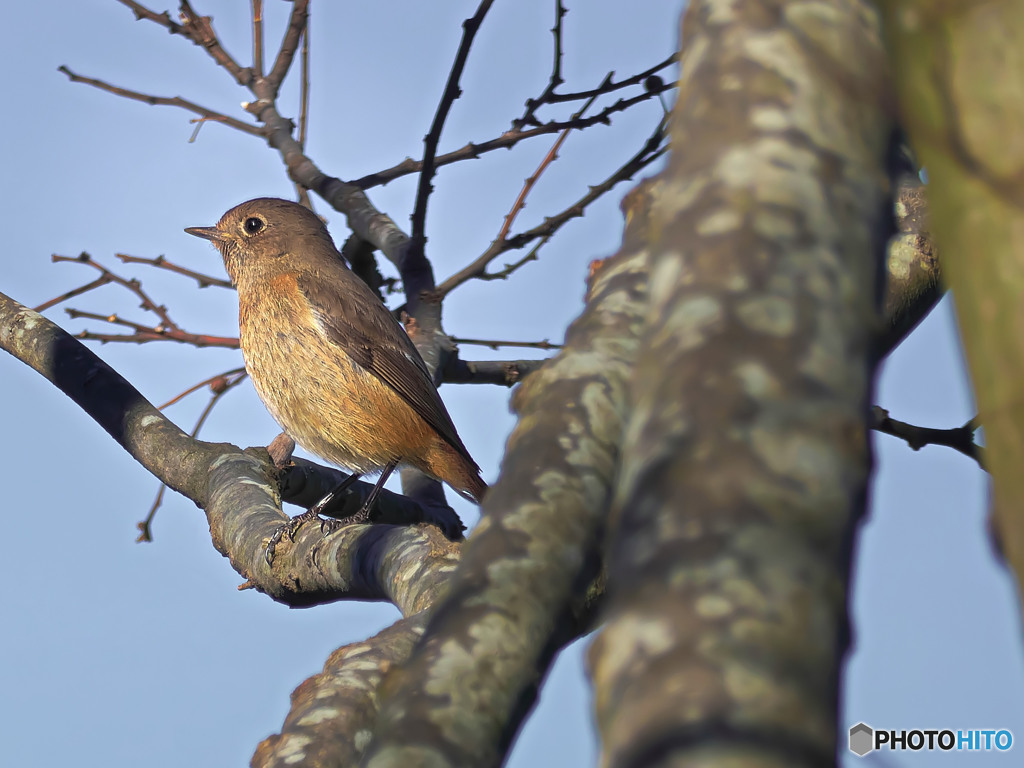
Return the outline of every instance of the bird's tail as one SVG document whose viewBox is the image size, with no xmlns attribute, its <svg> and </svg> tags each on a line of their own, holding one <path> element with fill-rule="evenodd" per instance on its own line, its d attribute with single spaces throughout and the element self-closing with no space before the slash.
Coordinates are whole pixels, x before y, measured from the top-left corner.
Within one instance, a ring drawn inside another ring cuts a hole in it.
<svg viewBox="0 0 1024 768">
<path fill-rule="evenodd" d="M 472 460 L 455 449 L 446 442 L 439 439 L 433 448 L 428 454 L 425 469 L 430 474 L 446 483 L 461 496 L 478 504 L 482 502 L 488 486 L 480 476 L 480 469 Z"/>
<path fill-rule="evenodd" d="M 465 498 L 478 504 L 482 503 L 485 494 L 489 487 L 479 475 L 479 468 L 474 466 L 465 473 L 465 487 L 459 487 L 452 485 L 453 489 Z"/>
</svg>

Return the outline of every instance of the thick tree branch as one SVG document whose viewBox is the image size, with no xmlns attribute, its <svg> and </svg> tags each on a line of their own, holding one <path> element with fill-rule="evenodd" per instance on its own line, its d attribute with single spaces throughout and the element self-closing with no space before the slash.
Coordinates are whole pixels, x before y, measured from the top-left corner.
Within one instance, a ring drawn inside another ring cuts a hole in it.
<svg viewBox="0 0 1024 768">
<path fill-rule="evenodd" d="M 615 472 L 627 383 L 631 375 L 636 339 L 646 305 L 647 255 L 641 234 L 646 220 L 647 196 L 637 191 L 626 202 L 633 214 L 620 254 L 608 260 L 592 279 L 585 311 L 571 327 L 562 351 L 526 380 L 513 398 L 521 419 L 509 442 L 501 476 L 485 499 L 481 522 L 468 542 L 446 597 L 433 609 L 426 634 L 406 665 L 391 675 L 375 739 L 365 759 L 368 765 L 496 766 L 501 763 L 554 653 L 581 629 L 572 618 L 572 606 L 585 600 L 585 588 L 598 570 L 598 545 L 606 500 Z"/>
<path fill-rule="evenodd" d="M 1024 115 L 1019 96 L 1024 86 L 1020 56 L 1024 46 L 1024 5 L 1006 0 L 982 4 L 920 2 L 916 0 L 888 0 L 879 4 L 885 13 L 885 27 L 904 124 L 915 151 L 929 174 L 928 192 L 932 226 L 942 259 L 942 276 L 954 294 L 957 318 L 978 406 L 978 419 L 985 426 L 986 466 L 992 474 L 994 522 L 1002 549 L 1015 574 L 1019 593 L 1024 586 L 1024 521 L 1020 501 L 1024 496 L 1024 399 L 1020 396 L 1024 379 L 1024 301 L 1024 260 L 1020 259 L 1024 216 L 1024 157 L 1018 139 Z"/>
<path fill-rule="evenodd" d="M 886 296 L 883 305 L 883 327 L 879 342 L 881 356 L 889 354 L 937 304 L 944 290 L 941 280 L 941 267 L 931 232 L 924 186 L 915 173 L 903 173 L 896 180 L 895 215 L 897 232 L 888 245 Z"/>
<path fill-rule="evenodd" d="M 835 762 L 838 679 L 848 640 L 846 607 L 850 530 L 863 511 L 870 465 L 866 420 L 872 383 L 880 263 L 890 220 L 886 159 L 892 128 L 884 101 L 888 79 L 875 8 L 861 0 L 772 4 L 691 0 L 684 20 L 679 97 L 672 120 L 672 146 L 651 259 L 651 307 L 633 377 L 618 482 L 609 521 L 608 596 L 603 629 L 591 649 L 590 660 L 606 766 L 670 765 L 825 766 Z"/>
<path fill-rule="evenodd" d="M 350 644 L 334 651 L 325 664 L 323 672 L 308 679 L 293 692 L 291 709 L 280 733 L 265 739 L 259 746 L 251 762 L 252 768 L 289 768 L 299 763 L 310 766 L 357 766 L 366 745 L 366 736 L 374 729 L 379 705 L 378 689 L 386 672 L 407 659 L 425 626 L 426 613 L 422 612 L 398 622 L 367 640 Z"/>
<path fill-rule="evenodd" d="M 263 557 L 267 540 L 287 517 L 282 511 L 276 471 L 264 449 L 244 451 L 229 444 L 212 444 L 191 438 L 168 420 L 122 377 L 79 342 L 40 315 L 0 293 L 0 347 L 41 373 L 72 399 L 140 463 L 165 484 L 189 498 L 206 511 L 214 546 L 231 561 L 232 566 L 255 588 L 288 605 L 303 606 L 343 599 L 390 600 L 409 615 L 423 609 L 443 586 L 458 557 L 458 547 L 433 526 L 356 525 L 343 528 L 325 540 L 317 526 L 303 526 L 293 542 L 282 540 L 271 569 Z M 382 519 L 410 520 L 409 501 L 391 494 L 380 507 Z M 287 491 L 298 496 L 304 489 L 288 474 Z"/>
</svg>

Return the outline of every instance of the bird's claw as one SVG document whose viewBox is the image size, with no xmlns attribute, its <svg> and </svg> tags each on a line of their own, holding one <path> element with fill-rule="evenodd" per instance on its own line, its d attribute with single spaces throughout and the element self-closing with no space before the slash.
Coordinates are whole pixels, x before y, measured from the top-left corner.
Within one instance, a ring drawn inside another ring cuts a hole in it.
<svg viewBox="0 0 1024 768">
<path fill-rule="evenodd" d="M 276 547 L 281 540 L 285 535 L 290 541 L 294 541 L 294 537 L 297 530 L 305 523 L 315 519 L 319 519 L 318 509 L 314 508 L 292 518 L 287 522 L 280 525 L 273 534 L 268 542 L 265 554 L 265 559 L 268 565 L 272 566 Z"/>
</svg>

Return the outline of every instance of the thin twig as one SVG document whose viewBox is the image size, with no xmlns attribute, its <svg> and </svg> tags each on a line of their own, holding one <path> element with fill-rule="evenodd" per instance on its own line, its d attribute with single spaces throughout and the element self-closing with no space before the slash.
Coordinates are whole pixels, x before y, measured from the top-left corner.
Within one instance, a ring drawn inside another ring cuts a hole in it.
<svg viewBox="0 0 1024 768">
<path fill-rule="evenodd" d="M 168 29 L 171 34 L 185 34 L 183 27 L 172 20 L 168 12 L 157 13 L 146 8 L 140 4 L 131 0 L 117 0 L 133 10 L 137 20 L 147 20 L 152 21 Z"/>
<path fill-rule="evenodd" d="M 495 350 L 504 347 L 535 348 L 545 350 L 561 349 L 562 345 L 552 343 L 546 339 L 534 342 L 488 340 L 472 339 L 456 337 L 452 337 L 452 341 L 457 344 L 485 346 Z"/>
<path fill-rule="evenodd" d="M 939 445 L 949 447 L 977 461 L 981 467 L 986 467 L 983 458 L 983 448 L 974 441 L 974 434 L 978 426 L 973 418 L 961 427 L 949 429 L 936 429 L 908 424 L 891 418 L 886 410 L 873 405 L 871 429 L 902 439 L 915 451 L 927 445 Z"/>
<path fill-rule="evenodd" d="M 503 224 L 495 240 L 502 241 L 506 239 L 515 219 L 525 206 L 526 199 L 544 171 L 557 157 L 558 151 L 564 143 L 572 129 L 567 128 L 560 133 L 558 137 L 533 174 L 526 179 L 523 187 L 509 212 L 505 217 Z M 595 99 L 589 99 L 573 117 L 579 118 L 593 103 Z"/>
<path fill-rule="evenodd" d="M 158 334 L 162 334 L 162 329 L 160 328 L 134 322 L 121 317 L 115 313 L 107 314 L 103 314 L 80 310 L 72 308 L 68 308 L 64 310 L 71 319 L 80 319 L 95 320 L 132 329 L 137 333 Z"/>
<path fill-rule="evenodd" d="M 239 85 L 248 86 L 252 81 L 252 69 L 241 67 L 225 50 L 213 30 L 210 17 L 197 14 L 192 8 L 188 0 L 181 0 L 180 5 L 181 32 L 199 46 L 207 50 L 208 54 L 222 67 L 229 72 Z"/>
<path fill-rule="evenodd" d="M 253 38 L 253 68 L 256 78 L 262 77 L 263 73 L 263 5 L 262 0 L 251 0 L 252 14 Z"/>
<path fill-rule="evenodd" d="M 164 97 L 147 94 L 115 86 L 100 80 L 78 75 L 62 64 L 57 70 L 68 76 L 72 82 L 83 83 L 118 96 L 152 105 L 162 105 L 178 107 L 199 115 L 204 119 L 222 123 L 250 135 L 264 137 L 264 129 L 260 126 L 252 125 L 194 103 L 179 97 Z"/>
<path fill-rule="evenodd" d="M 300 96 L 299 135 L 298 140 L 301 147 L 305 150 L 308 126 L 310 85 L 309 30 L 310 19 L 307 12 L 306 26 L 302 35 L 302 44 L 300 56 L 301 71 Z"/>
<path fill-rule="evenodd" d="M 196 280 L 200 288 L 211 286 L 227 288 L 234 288 L 229 280 L 214 277 L 185 268 L 169 261 L 163 255 L 153 258 L 139 257 L 121 253 L 115 253 L 116 257 L 124 263 L 136 263 L 143 264 L 175 273 Z"/>
<path fill-rule="evenodd" d="M 213 347 L 229 348 L 234 349 L 239 347 L 238 339 L 231 337 L 223 337 L 200 334 L 194 334 L 179 330 L 168 330 L 162 331 L 150 329 L 130 334 L 104 334 L 87 331 L 78 332 L 74 337 L 81 340 L 96 341 L 103 343 L 135 343 L 140 344 L 155 341 L 171 341 L 191 345 L 198 348 Z M 98 315 L 96 319 L 106 320 L 107 318 Z M 83 318 L 87 313 L 82 313 Z"/>
<path fill-rule="evenodd" d="M 555 0 L 555 20 L 554 27 L 550 30 L 553 35 L 553 44 L 554 48 L 552 69 L 549 81 L 541 95 L 535 99 L 529 99 L 526 103 L 526 112 L 517 122 L 517 127 L 526 124 L 537 124 L 534 114 L 537 108 L 549 102 L 550 97 L 554 95 L 556 88 L 564 82 L 561 71 L 563 52 L 563 18 L 568 12 L 561 0 Z"/>
<path fill-rule="evenodd" d="M 434 168 L 471 159 L 477 159 L 483 154 L 500 149 L 507 149 L 521 142 L 535 137 L 559 132 L 568 128 L 581 130 L 597 124 L 610 125 L 612 116 L 655 97 L 663 90 L 674 88 L 676 84 L 667 84 L 663 89 L 646 91 L 628 99 L 621 99 L 592 116 L 559 121 L 555 120 L 529 129 L 512 128 L 496 138 L 480 143 L 471 142 L 461 148 L 434 158 L 433 162 Z M 401 177 L 422 171 L 422 162 L 409 158 L 394 166 L 347 183 L 362 190 L 382 185 Z"/>
<path fill-rule="evenodd" d="M 193 438 L 197 437 L 202 427 L 216 404 L 223 395 L 246 378 L 245 369 L 241 368 L 216 375 L 190 388 L 159 408 L 161 410 L 179 401 L 184 397 L 208 384 L 213 394 L 202 412 L 190 434 Z M 146 517 L 136 525 L 139 532 L 136 543 L 152 541 L 151 525 L 157 511 L 161 506 L 167 486 L 162 483 Z"/>
<path fill-rule="evenodd" d="M 558 214 L 547 218 L 538 226 L 502 240 L 495 240 L 482 255 L 464 268 L 439 284 L 435 293 L 442 298 L 455 288 L 471 279 L 502 279 L 523 264 L 536 258 L 536 252 L 530 254 L 516 265 L 508 265 L 502 273 L 487 274 L 486 267 L 503 252 L 524 247 L 529 243 L 539 239 L 544 242 L 567 222 L 573 218 L 581 217 L 588 206 L 620 182 L 629 179 L 639 171 L 662 156 L 668 149 L 662 145 L 667 122 L 664 117 L 642 148 L 622 166 L 601 183 L 590 188 L 587 194 Z"/>
<path fill-rule="evenodd" d="M 163 410 L 179 402 L 185 397 L 202 388 L 208 385 L 216 392 L 214 385 L 219 383 L 222 380 L 226 381 L 235 376 L 241 376 L 243 379 L 247 375 L 245 367 L 239 367 L 210 377 L 188 388 L 163 404 L 158 406 L 158 410 Z"/>
<path fill-rule="evenodd" d="M 647 86 L 647 80 L 662 70 L 677 63 L 679 53 L 675 52 L 662 61 L 642 72 L 614 83 L 614 72 L 609 72 L 599 86 L 593 89 L 560 94 L 552 92 L 544 94 L 536 99 L 527 102 L 527 112 L 513 125 L 520 126 L 526 124 L 538 124 L 533 116 L 537 108 L 545 104 L 553 104 L 570 102 L 605 95 L 626 88 L 639 85 Z M 663 80 L 660 85 L 654 88 L 654 93 L 658 94 L 676 87 L 674 82 L 666 85 Z M 651 87 L 657 84 L 651 82 Z"/>
<path fill-rule="evenodd" d="M 160 320 L 160 325 L 166 329 L 178 330 L 178 326 L 170 317 L 165 306 L 156 304 L 142 289 L 140 281 L 136 279 L 126 279 L 109 270 L 96 261 L 87 252 L 83 252 L 77 257 L 70 257 L 53 254 L 51 258 L 53 262 L 71 262 L 85 264 L 101 272 L 102 276 L 110 282 L 123 286 L 136 295 L 141 301 L 140 307 L 157 315 Z"/>
<path fill-rule="evenodd" d="M 543 359 L 532 360 L 498 361 L 465 361 L 452 354 L 448 359 L 442 373 L 442 381 L 447 383 L 470 384 L 494 384 L 510 387 L 521 382 L 525 376 L 541 367 L 547 361 Z"/>
<path fill-rule="evenodd" d="M 414 255 L 424 253 L 426 238 L 425 233 L 426 211 L 428 199 L 433 188 L 432 180 L 436 171 L 435 158 L 442 131 L 448 114 L 454 101 L 460 97 L 462 93 L 459 83 L 474 38 L 486 14 L 494 0 L 481 0 L 476 12 L 472 17 L 463 22 L 463 36 L 430 129 L 424 141 L 424 152 L 412 221 L 412 230 L 410 238 L 410 249 Z"/>
<path fill-rule="evenodd" d="M 543 236 L 524 256 L 513 262 L 507 263 L 502 269 L 491 272 L 485 272 L 477 277 L 483 281 L 501 280 L 508 279 L 511 275 L 527 264 L 538 260 L 539 251 L 552 239 L 554 232 Z"/>
<path fill-rule="evenodd" d="M 41 312 L 67 300 L 112 282 L 111 276 L 104 275 L 91 282 L 62 294 L 35 307 L 33 311 Z"/>
<path fill-rule="evenodd" d="M 266 79 L 273 91 L 275 98 L 291 66 L 301 36 L 306 28 L 308 14 L 309 0 L 293 0 L 293 6 L 288 25 L 273 67 Z"/>
</svg>

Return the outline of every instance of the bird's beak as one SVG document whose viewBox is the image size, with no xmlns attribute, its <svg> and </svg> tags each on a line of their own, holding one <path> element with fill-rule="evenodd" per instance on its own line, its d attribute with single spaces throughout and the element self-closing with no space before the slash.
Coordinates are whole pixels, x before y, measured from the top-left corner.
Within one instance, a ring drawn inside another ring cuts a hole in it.
<svg viewBox="0 0 1024 768">
<path fill-rule="evenodd" d="M 227 242 L 231 239 L 216 227 L 190 227 L 183 230 L 187 233 L 205 239 L 209 240 L 215 243 L 223 242 Z"/>
</svg>

